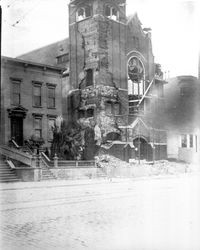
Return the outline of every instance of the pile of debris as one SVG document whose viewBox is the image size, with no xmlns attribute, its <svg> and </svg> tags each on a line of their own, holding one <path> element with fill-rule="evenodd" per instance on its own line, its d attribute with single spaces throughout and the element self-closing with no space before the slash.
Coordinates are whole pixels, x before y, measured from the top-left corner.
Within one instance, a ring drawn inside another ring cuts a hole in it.
<svg viewBox="0 0 200 250">
<path fill-rule="evenodd" d="M 139 160 L 130 161 L 132 162 L 128 163 L 117 158 L 113 156 L 108 155 L 104 154 L 106 155 L 100 155 L 100 156 L 96 158 L 97 165 L 99 168 L 106 169 L 111 169 L 119 173 L 118 169 L 127 169 L 132 170 L 126 173 L 130 173 L 131 176 L 144 176 L 165 175 L 170 175 L 189 172 L 191 171 L 191 168 L 189 164 L 181 162 L 173 162 L 165 160 L 155 161 L 154 163 L 145 161 L 145 160 L 140 161 L 140 165 L 138 161 Z"/>
<path fill-rule="evenodd" d="M 98 159 L 96 158 L 97 161 L 99 165 L 99 167 L 106 167 L 110 166 L 115 168 L 120 167 L 130 167 L 130 164 L 124 161 L 120 160 L 120 159 L 110 155 L 103 154 L 98 157 Z"/>
</svg>

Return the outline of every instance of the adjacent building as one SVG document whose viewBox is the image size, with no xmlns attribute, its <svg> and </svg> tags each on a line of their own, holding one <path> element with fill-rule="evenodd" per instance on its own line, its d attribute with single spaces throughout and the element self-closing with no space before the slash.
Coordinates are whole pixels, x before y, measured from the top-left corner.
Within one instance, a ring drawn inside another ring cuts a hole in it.
<svg viewBox="0 0 200 250">
<path fill-rule="evenodd" d="M 26 140 L 35 139 L 40 139 L 44 142 L 43 147 L 49 147 L 53 136 L 51 127 L 54 123 L 55 118 L 59 115 L 62 115 L 62 84 L 63 68 L 44 64 L 6 57 L 2 57 L 1 64 L 2 62 L 1 93 L 1 144 L 8 144 L 12 138 L 18 146 L 22 146 Z"/>
<path fill-rule="evenodd" d="M 165 95 L 165 106 L 166 106 L 164 114 L 162 117 L 163 121 L 163 124 L 167 130 L 167 154 L 169 158 L 180 160 L 188 162 L 200 162 L 200 101 L 200 82 L 197 77 L 191 76 L 180 76 L 169 80 L 164 89 Z"/>
</svg>

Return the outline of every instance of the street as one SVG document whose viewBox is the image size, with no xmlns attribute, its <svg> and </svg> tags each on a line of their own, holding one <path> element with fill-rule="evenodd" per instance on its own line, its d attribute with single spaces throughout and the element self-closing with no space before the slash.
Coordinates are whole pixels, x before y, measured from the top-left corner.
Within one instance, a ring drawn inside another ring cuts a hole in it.
<svg viewBox="0 0 200 250">
<path fill-rule="evenodd" d="M 160 178 L 122 179 L 116 178 L 111 181 L 104 179 L 100 180 L 74 181 L 57 181 L 38 183 L 21 183 L 14 185 L 2 184 L 0 187 L 0 196 L 1 200 L 0 209 L 0 232 L 1 236 L 0 245 L 0 250 L 58 249 L 73 250 L 80 250 L 84 249 L 95 250 L 200 250 L 200 176 L 197 174 L 185 174 L 178 176 L 164 177 Z"/>
</svg>

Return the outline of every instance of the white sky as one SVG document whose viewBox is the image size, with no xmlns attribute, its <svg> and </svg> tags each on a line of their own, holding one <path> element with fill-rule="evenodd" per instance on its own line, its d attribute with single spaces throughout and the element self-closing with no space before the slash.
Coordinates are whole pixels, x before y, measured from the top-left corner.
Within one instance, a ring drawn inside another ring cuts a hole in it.
<svg viewBox="0 0 200 250">
<path fill-rule="evenodd" d="M 140 19 L 144 27 L 152 27 L 152 36 L 153 50 L 156 62 L 161 63 L 163 71 L 170 71 L 170 77 L 181 75 L 192 75 L 197 76 L 198 66 L 198 58 L 200 39 L 200 5 L 199 0 L 191 0 L 187 1 L 183 0 L 127 0 L 127 15 L 137 12 Z M 68 6 L 69 0 L 0 0 L 3 8 L 3 18 L 2 23 L 3 29 L 2 36 L 2 55 L 14 57 L 45 45 L 64 39 L 68 36 Z"/>
</svg>

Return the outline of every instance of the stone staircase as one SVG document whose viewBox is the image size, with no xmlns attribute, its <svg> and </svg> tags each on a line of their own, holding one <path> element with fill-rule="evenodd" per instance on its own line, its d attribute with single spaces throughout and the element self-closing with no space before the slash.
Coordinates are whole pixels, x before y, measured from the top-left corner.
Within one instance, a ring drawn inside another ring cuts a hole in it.
<svg viewBox="0 0 200 250">
<path fill-rule="evenodd" d="M 15 173 L 2 158 L 0 158 L 0 183 L 9 182 L 19 182 L 20 180 Z"/>
</svg>

